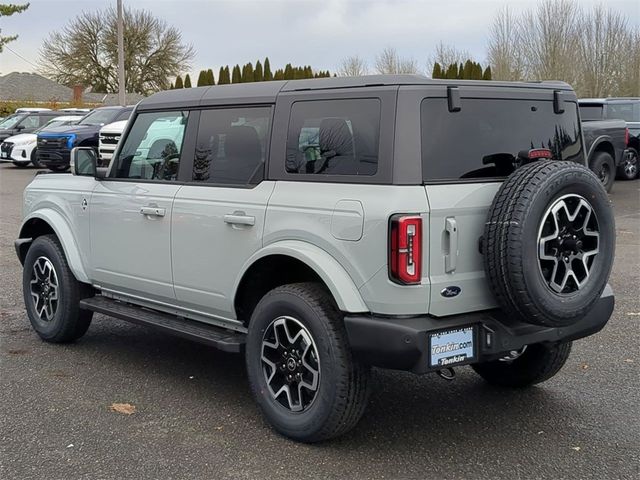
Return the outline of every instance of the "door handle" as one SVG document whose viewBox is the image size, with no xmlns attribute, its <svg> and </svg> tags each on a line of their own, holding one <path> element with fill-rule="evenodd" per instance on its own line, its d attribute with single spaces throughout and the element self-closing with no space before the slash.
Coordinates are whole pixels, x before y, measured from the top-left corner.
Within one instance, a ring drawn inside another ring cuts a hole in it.
<svg viewBox="0 0 640 480">
<path fill-rule="evenodd" d="M 445 231 L 447 234 L 447 239 L 448 243 L 447 254 L 445 254 L 445 273 L 451 273 L 455 271 L 457 266 L 458 248 L 458 229 L 456 220 L 452 217 L 447 217 L 445 220 Z"/>
<path fill-rule="evenodd" d="M 233 225 L 238 225 L 255 226 L 255 217 L 246 215 L 245 212 L 236 211 L 232 214 L 226 214 L 223 218 L 225 223 Z"/>
<path fill-rule="evenodd" d="M 144 206 L 146 207 L 141 207 L 140 212 L 140 214 L 149 216 L 164 217 L 166 212 L 165 208 L 160 208 L 156 206 Z"/>
</svg>

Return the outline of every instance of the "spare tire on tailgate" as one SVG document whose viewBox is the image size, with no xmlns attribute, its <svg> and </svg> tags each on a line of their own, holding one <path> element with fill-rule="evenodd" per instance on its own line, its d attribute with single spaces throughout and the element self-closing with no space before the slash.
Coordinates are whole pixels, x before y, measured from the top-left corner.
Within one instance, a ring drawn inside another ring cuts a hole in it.
<svg viewBox="0 0 640 480">
<path fill-rule="evenodd" d="M 613 213 L 607 194 L 598 178 L 588 168 L 572 162 L 544 160 L 528 164 L 515 170 L 504 182 L 493 200 L 485 227 L 483 245 L 485 270 L 492 291 L 502 309 L 512 318 L 534 324 L 552 327 L 571 325 L 583 317 L 598 300 L 607 283 L 613 262 L 615 246 L 615 229 Z"/>
</svg>

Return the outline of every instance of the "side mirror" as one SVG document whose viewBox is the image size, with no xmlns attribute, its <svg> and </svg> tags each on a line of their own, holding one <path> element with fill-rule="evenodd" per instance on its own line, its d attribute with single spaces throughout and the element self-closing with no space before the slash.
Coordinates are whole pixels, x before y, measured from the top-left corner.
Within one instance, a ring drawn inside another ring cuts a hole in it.
<svg viewBox="0 0 640 480">
<path fill-rule="evenodd" d="M 21 131 L 25 129 L 25 126 L 23 125 L 17 125 L 15 128 L 16 131 Z"/>
<path fill-rule="evenodd" d="M 97 171 L 97 155 L 94 149 L 90 147 L 76 147 L 72 149 L 70 156 L 70 168 L 73 175 L 82 176 L 89 176 L 96 177 Z"/>
</svg>

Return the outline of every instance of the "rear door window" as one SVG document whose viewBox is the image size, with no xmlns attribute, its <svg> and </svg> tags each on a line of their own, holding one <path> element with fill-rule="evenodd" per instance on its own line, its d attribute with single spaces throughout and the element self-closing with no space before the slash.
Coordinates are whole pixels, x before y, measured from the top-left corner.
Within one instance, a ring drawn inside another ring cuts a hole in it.
<svg viewBox="0 0 640 480">
<path fill-rule="evenodd" d="M 298 101 L 292 105 L 287 139 L 286 172 L 294 174 L 337 175 L 375 175 L 377 171 L 380 128 L 380 99 L 359 99 Z"/>
<path fill-rule="evenodd" d="M 549 149 L 553 159 L 583 162 L 583 153 L 577 103 L 565 102 L 565 111 L 561 114 L 554 113 L 553 102 L 540 100 L 486 99 L 463 98 L 461 111 L 449 112 L 447 98 L 428 98 L 422 101 L 421 112 L 423 181 L 466 180 L 507 177 L 521 162 L 521 155 L 532 149 Z"/>
<path fill-rule="evenodd" d="M 594 121 L 603 119 L 603 105 L 599 104 L 580 104 L 579 107 L 581 120 L 586 121 Z"/>
<path fill-rule="evenodd" d="M 607 104 L 607 119 L 618 119 L 623 120 L 627 122 L 640 122 L 640 102 L 634 105 L 633 103 L 612 103 Z"/>
<path fill-rule="evenodd" d="M 262 179 L 267 151 L 267 140 L 270 129 L 271 107 L 256 107 L 254 108 L 232 108 L 203 110 L 201 113 L 194 159 L 192 180 L 196 182 L 214 183 L 228 185 L 243 185 L 257 183 Z"/>
</svg>

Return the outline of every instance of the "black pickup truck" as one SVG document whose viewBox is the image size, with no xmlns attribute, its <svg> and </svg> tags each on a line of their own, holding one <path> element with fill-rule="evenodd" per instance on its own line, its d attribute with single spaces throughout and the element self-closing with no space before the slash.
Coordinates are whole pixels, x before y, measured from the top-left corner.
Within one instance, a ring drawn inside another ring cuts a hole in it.
<svg viewBox="0 0 640 480">
<path fill-rule="evenodd" d="M 604 137 L 611 136 L 610 132 L 615 128 L 611 122 L 615 120 L 618 124 L 616 137 L 620 136 L 619 130 L 622 123 L 626 126 L 626 146 L 621 161 L 616 162 L 618 179 L 631 180 L 637 178 L 640 174 L 640 165 L 637 154 L 640 150 L 640 98 L 621 98 L 587 99 L 579 100 L 580 112 L 586 144 L 605 141 L 610 152 L 616 147 Z"/>
</svg>

